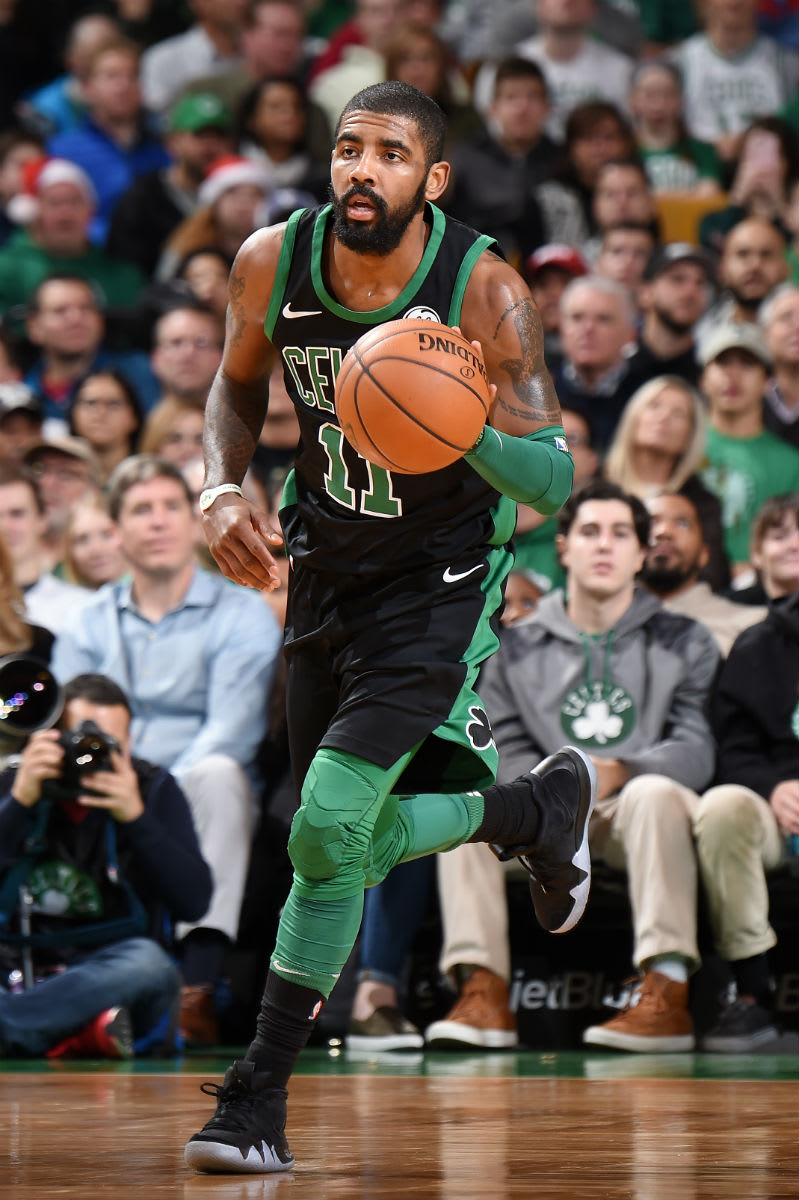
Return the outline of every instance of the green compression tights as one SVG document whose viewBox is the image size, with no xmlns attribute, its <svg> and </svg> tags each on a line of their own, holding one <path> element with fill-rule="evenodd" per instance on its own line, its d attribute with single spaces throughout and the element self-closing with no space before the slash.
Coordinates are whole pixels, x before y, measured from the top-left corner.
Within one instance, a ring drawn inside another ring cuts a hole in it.
<svg viewBox="0 0 799 1200">
<path fill-rule="evenodd" d="M 281 915 L 271 968 L 279 975 L 328 997 L 351 951 L 360 928 L 365 888 L 381 881 L 399 863 L 458 846 L 474 833 L 483 818 L 483 797 L 477 792 L 396 796 L 390 790 L 413 756 L 413 750 L 387 770 L 342 751 L 321 749 L 314 758 L 303 786 L 301 805 L 293 821 L 289 847 L 295 871 L 293 885 Z"/>
</svg>

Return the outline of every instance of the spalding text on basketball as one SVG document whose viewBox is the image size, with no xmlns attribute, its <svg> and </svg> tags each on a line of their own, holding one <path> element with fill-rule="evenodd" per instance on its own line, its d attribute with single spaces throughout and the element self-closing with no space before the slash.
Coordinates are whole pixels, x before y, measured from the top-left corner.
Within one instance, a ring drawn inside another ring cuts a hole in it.
<svg viewBox="0 0 799 1200">
<path fill-rule="evenodd" d="M 423 332 L 418 332 L 418 340 L 420 353 L 435 351 L 450 354 L 462 359 L 470 366 L 472 372 L 477 371 L 483 378 L 488 379 L 485 367 L 480 357 L 470 348 L 460 343 L 441 336 L 437 336 Z M 461 374 L 465 373 L 462 368 Z"/>
</svg>

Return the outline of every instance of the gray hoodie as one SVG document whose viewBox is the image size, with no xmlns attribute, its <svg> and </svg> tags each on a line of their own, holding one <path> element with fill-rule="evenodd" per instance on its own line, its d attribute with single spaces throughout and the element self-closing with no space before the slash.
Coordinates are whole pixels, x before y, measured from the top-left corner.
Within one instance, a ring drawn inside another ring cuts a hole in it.
<svg viewBox="0 0 799 1200">
<path fill-rule="evenodd" d="M 611 632 L 600 636 L 582 635 L 566 613 L 562 590 L 543 598 L 535 615 L 503 632 L 501 648 L 484 666 L 479 691 L 491 721 L 500 756 L 499 780 L 513 779 L 565 744 L 576 744 L 595 757 L 620 759 L 632 775 L 651 773 L 664 775 L 700 791 L 714 775 L 715 747 L 706 713 L 720 655 L 712 635 L 695 620 L 665 611 L 656 597 L 637 588 L 632 602 Z"/>
</svg>

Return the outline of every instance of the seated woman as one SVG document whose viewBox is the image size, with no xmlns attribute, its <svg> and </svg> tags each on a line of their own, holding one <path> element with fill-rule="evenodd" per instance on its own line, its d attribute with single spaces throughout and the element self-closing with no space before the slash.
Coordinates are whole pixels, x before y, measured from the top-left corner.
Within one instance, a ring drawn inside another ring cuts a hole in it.
<svg viewBox="0 0 799 1200">
<path fill-rule="evenodd" d="M 183 401 L 176 397 L 168 397 L 156 405 L 147 416 L 140 441 L 140 449 L 143 454 L 155 454 L 173 463 L 181 470 L 201 454 L 204 423 L 204 414 L 202 408 L 188 401 Z"/>
<path fill-rule="evenodd" d="M 263 169 L 270 193 L 280 188 L 294 188 L 310 193 L 320 202 L 327 197 L 329 178 L 329 144 L 322 160 L 318 157 L 309 138 L 309 103 L 303 87 L 295 80 L 288 78 L 267 78 L 254 86 L 244 99 L 239 115 L 238 134 L 240 153 Z"/>
<path fill-rule="evenodd" d="M 110 516 L 107 499 L 101 491 L 89 491 L 70 506 L 65 527 L 65 552 L 61 573 L 63 577 L 70 582 L 94 591 L 104 584 L 115 581 L 125 573 L 126 563 L 121 550 L 115 525 Z"/>
<path fill-rule="evenodd" d="M 729 583 L 729 565 L 724 551 L 720 504 L 718 500 L 702 483 L 697 473 L 704 456 L 707 420 L 703 403 L 698 393 L 679 376 L 662 375 L 650 380 L 637 389 L 627 402 L 604 461 L 603 475 L 643 501 L 661 492 L 682 492 L 694 502 L 700 517 L 711 559 L 702 574 L 715 592 Z"/>
<path fill-rule="evenodd" d="M 215 246 L 232 260 L 243 242 L 257 228 L 266 222 L 262 220 L 262 210 L 271 190 L 266 169 L 249 159 L 237 156 L 224 156 L 212 165 L 198 192 L 198 208 L 178 225 L 165 244 L 155 271 L 155 278 L 161 282 L 173 279 L 180 263 L 192 252 L 202 247 Z"/>
<path fill-rule="evenodd" d="M 406 23 L 397 28 L 390 38 L 384 50 L 386 65 L 386 79 L 403 82 L 415 87 L 436 101 L 447 117 L 448 138 L 452 141 L 472 139 L 485 134 L 484 122 L 471 102 L 469 88 L 465 78 L 456 68 L 445 43 L 430 27 L 415 23 Z"/>
<path fill-rule="evenodd" d="M 201 247 L 189 253 L 178 266 L 175 278 L 187 284 L 196 298 L 209 307 L 223 319 L 227 308 L 227 295 L 229 275 L 233 259 L 218 247 L 211 245 Z"/>
<path fill-rule="evenodd" d="M 101 470 L 100 483 L 105 484 L 116 466 L 135 451 L 138 436 L 142 426 L 143 416 L 138 393 L 125 375 L 112 367 L 90 373 L 80 384 L 67 413 L 70 433 L 85 440 L 92 449 Z"/>
</svg>

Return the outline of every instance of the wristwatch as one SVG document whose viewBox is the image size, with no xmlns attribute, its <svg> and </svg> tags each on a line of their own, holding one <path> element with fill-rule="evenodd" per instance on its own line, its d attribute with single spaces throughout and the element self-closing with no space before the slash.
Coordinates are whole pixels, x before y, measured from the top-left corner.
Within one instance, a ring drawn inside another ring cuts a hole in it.
<svg viewBox="0 0 799 1200">
<path fill-rule="evenodd" d="M 232 483 L 225 483 L 205 490 L 200 494 L 199 501 L 199 508 L 201 513 L 205 514 L 219 496 L 226 493 L 234 493 L 240 496 L 242 495 L 242 490 L 240 486 Z"/>
</svg>

